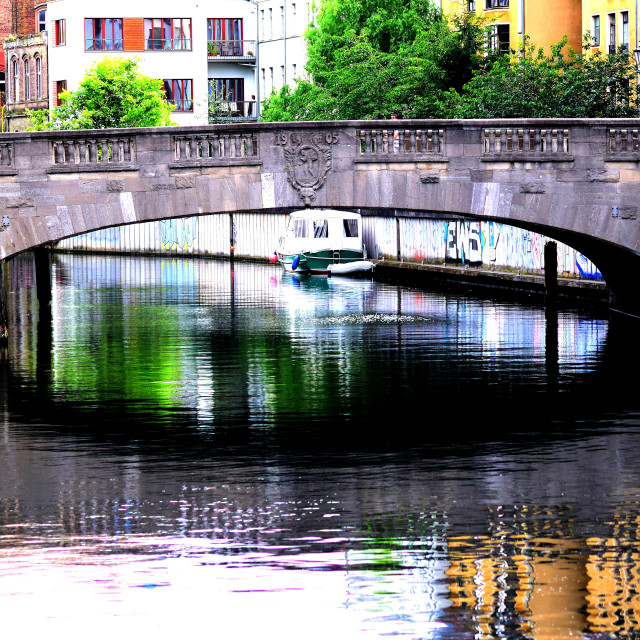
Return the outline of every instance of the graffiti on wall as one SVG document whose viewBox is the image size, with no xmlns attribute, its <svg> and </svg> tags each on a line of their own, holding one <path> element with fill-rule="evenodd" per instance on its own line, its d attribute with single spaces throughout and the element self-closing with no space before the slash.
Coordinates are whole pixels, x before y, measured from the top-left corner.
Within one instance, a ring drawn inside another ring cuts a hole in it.
<svg viewBox="0 0 640 640">
<path fill-rule="evenodd" d="M 544 270 L 544 247 L 549 239 L 541 234 L 491 221 L 479 221 L 459 220 L 442 222 L 434 220 L 415 220 L 414 223 L 441 226 L 443 232 L 440 236 L 444 249 L 444 263 L 474 266 L 499 266 L 535 272 Z M 602 275 L 595 265 L 581 253 L 570 247 L 558 242 L 558 270 L 560 274 L 591 279 L 602 279 Z M 421 260 L 438 259 L 441 255 L 440 247 L 428 247 L 424 246 L 414 247 L 407 257 L 420 255 Z M 426 238 L 429 234 L 422 234 Z"/>
<path fill-rule="evenodd" d="M 165 220 L 159 221 L 161 240 L 161 249 L 169 251 L 174 251 L 179 250 L 186 251 L 193 249 L 197 236 L 197 217 L 184 218 Z"/>
</svg>

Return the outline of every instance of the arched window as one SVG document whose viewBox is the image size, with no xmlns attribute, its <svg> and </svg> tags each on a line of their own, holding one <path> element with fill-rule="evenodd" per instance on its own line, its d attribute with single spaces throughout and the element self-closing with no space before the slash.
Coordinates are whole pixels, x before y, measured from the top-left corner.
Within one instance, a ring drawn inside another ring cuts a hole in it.
<svg viewBox="0 0 640 640">
<path fill-rule="evenodd" d="M 13 90 L 12 94 L 13 102 L 18 102 L 20 98 L 19 81 L 19 69 L 18 60 L 14 58 L 11 66 L 13 82 Z"/>
<path fill-rule="evenodd" d="M 28 58 L 24 58 L 24 100 L 26 101 L 30 100 L 30 62 Z"/>
<path fill-rule="evenodd" d="M 42 61 L 39 55 L 36 59 L 36 98 L 42 98 Z"/>
</svg>

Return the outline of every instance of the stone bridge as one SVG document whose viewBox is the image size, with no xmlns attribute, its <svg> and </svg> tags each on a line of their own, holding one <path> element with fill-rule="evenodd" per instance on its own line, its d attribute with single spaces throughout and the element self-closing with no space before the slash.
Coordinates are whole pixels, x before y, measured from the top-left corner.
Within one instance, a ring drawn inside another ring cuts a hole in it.
<svg viewBox="0 0 640 640">
<path fill-rule="evenodd" d="M 67 237 L 111 226 L 200 214 L 289 211 L 305 207 L 329 207 L 360 210 L 369 215 L 416 216 L 437 212 L 493 220 L 537 231 L 579 249 L 599 267 L 611 290 L 612 308 L 640 316 L 637 280 L 640 263 L 640 170 L 640 120 L 549 120 L 515 120 L 343 121 L 319 123 L 259 123 L 190 127 L 23 133 L 0 135 L 0 260 Z"/>
</svg>

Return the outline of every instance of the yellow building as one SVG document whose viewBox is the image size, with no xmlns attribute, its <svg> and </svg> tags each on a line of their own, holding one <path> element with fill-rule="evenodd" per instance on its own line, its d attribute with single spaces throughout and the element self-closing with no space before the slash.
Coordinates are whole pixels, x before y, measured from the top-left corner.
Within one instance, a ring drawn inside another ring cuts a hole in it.
<svg viewBox="0 0 640 640">
<path fill-rule="evenodd" d="M 583 32 L 589 31 L 591 33 L 592 51 L 600 49 L 604 54 L 613 52 L 619 47 L 624 46 L 631 52 L 638 47 L 637 35 L 638 31 L 638 0 L 582 0 L 582 18 Z"/>
<path fill-rule="evenodd" d="M 548 54 L 550 45 L 560 41 L 566 34 L 568 38 L 568 44 L 579 53 L 582 45 L 583 23 L 583 6 L 591 1 L 594 5 L 608 3 L 604 0 L 524 0 L 436 0 L 436 4 L 449 14 L 462 11 L 474 11 L 490 20 L 491 32 L 491 46 L 502 51 L 517 49 L 524 35 L 529 36 L 531 43 L 543 47 Z M 610 0 L 611 4 L 618 0 Z"/>
</svg>

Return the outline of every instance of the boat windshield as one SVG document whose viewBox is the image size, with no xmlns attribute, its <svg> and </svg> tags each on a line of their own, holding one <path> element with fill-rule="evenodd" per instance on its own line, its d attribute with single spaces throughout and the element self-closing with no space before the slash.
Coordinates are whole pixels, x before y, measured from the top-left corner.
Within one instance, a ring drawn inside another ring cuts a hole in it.
<svg viewBox="0 0 640 640">
<path fill-rule="evenodd" d="M 328 238 L 328 220 L 324 219 L 314 220 L 314 238 Z"/>
<path fill-rule="evenodd" d="M 299 238 L 308 238 L 308 220 L 304 219 L 293 219 L 293 233 L 294 237 Z"/>
<path fill-rule="evenodd" d="M 344 219 L 343 222 L 344 237 L 349 237 L 358 238 L 358 219 Z"/>
</svg>

